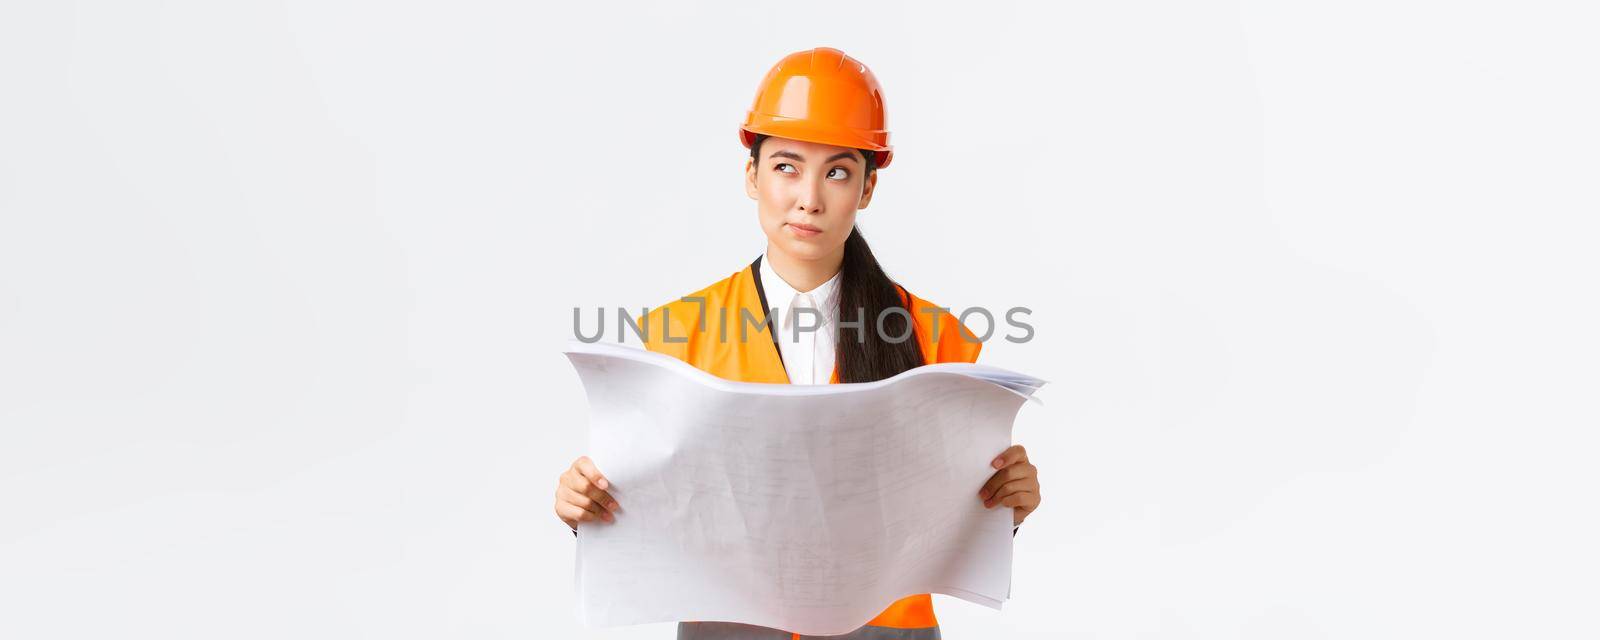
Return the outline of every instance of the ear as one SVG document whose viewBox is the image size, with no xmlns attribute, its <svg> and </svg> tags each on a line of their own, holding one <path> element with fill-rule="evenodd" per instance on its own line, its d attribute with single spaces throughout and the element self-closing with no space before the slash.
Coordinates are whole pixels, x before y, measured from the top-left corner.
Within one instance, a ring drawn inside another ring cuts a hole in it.
<svg viewBox="0 0 1600 640">
<path fill-rule="evenodd" d="M 869 205 L 873 195 L 879 171 L 873 171 L 867 177 L 864 182 L 862 196 L 856 209 L 865 209 Z"/>
<path fill-rule="evenodd" d="M 745 189 L 748 197 L 753 200 L 759 200 L 759 192 L 756 185 L 757 170 L 755 160 L 752 158 L 747 160 L 745 171 Z"/>
</svg>

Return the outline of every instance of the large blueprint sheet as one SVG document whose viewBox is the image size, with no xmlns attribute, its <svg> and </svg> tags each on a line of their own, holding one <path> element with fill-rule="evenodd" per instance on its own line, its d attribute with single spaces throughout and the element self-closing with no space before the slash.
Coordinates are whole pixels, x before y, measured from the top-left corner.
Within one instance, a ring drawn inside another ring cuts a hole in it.
<svg viewBox="0 0 1600 640">
<path fill-rule="evenodd" d="M 1010 444 L 1014 415 L 1044 381 L 990 366 L 958 363 L 930 365 L 867 384 L 799 385 L 740 383 L 717 378 L 672 357 L 623 346 L 572 342 L 566 353 L 581 376 L 590 404 L 590 456 L 609 481 L 621 508 L 615 522 L 580 525 L 576 578 L 581 616 L 593 627 L 684 620 L 743 622 L 809 635 L 842 634 L 858 628 L 898 598 L 919 593 L 943 593 L 997 609 L 1009 595 L 1012 542 L 1011 508 L 984 509 L 976 492 L 995 471 L 989 462 Z"/>
</svg>

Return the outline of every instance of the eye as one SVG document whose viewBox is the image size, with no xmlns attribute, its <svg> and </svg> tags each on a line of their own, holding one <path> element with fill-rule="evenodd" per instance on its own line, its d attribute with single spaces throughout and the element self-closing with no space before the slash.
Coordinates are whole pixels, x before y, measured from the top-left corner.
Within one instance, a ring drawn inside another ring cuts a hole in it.
<svg viewBox="0 0 1600 640">
<path fill-rule="evenodd" d="M 850 174 L 844 167 L 833 167 L 829 172 L 827 177 L 830 179 L 839 180 L 847 180 Z"/>
<path fill-rule="evenodd" d="M 797 173 L 797 171 L 790 163 L 779 163 L 773 166 L 774 170 L 785 173 Z"/>
</svg>

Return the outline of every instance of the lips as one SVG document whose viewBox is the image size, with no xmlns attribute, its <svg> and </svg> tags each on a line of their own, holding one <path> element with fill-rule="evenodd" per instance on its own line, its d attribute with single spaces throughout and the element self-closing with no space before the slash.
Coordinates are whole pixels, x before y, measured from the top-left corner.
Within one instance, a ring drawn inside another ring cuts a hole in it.
<svg viewBox="0 0 1600 640">
<path fill-rule="evenodd" d="M 821 229 L 807 224 L 799 223 L 786 223 L 786 227 L 793 233 L 799 237 L 804 238 L 812 237 L 822 233 Z"/>
</svg>

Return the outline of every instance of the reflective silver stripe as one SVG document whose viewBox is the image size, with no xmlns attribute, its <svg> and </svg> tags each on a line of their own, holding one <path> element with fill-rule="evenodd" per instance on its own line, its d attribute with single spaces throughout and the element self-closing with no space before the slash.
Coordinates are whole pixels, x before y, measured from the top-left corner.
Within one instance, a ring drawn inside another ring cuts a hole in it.
<svg viewBox="0 0 1600 640">
<path fill-rule="evenodd" d="M 679 622 L 677 640 L 789 640 L 793 634 L 780 630 L 731 622 Z M 941 638 L 939 627 L 905 629 L 868 625 L 844 635 L 828 636 L 801 636 L 810 640 L 826 639 L 831 640 L 937 640 Z"/>
<path fill-rule="evenodd" d="M 938 626 L 931 627 L 906 629 L 877 626 L 864 626 L 848 634 L 833 636 L 800 636 L 805 639 L 815 640 L 825 637 L 829 640 L 939 640 L 941 636 Z"/>
<path fill-rule="evenodd" d="M 775 629 L 732 622 L 695 622 L 678 622 L 677 640 L 789 640 L 793 637 L 791 633 Z"/>
</svg>

